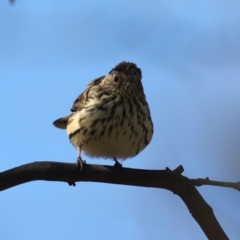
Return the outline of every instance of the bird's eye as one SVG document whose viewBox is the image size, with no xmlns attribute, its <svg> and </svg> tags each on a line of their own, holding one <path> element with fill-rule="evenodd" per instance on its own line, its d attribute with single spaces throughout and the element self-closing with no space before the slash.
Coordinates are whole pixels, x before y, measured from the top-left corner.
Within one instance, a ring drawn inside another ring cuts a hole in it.
<svg viewBox="0 0 240 240">
<path fill-rule="evenodd" d="M 114 76 L 113 80 L 115 84 L 116 83 L 117 83 L 119 79 L 119 77 L 118 76 Z"/>
</svg>

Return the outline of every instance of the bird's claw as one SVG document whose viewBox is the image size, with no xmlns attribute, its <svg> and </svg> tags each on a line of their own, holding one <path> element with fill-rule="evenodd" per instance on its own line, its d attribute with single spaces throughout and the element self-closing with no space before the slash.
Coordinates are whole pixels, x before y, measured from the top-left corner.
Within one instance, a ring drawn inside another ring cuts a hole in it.
<svg viewBox="0 0 240 240">
<path fill-rule="evenodd" d="M 84 166 L 86 163 L 86 162 L 84 159 L 83 161 L 81 157 L 78 157 L 77 160 L 77 168 L 81 171 L 79 172 L 83 172 L 84 168 Z"/>
<path fill-rule="evenodd" d="M 117 169 L 118 170 L 122 169 L 122 164 L 119 163 L 115 157 L 114 159 L 115 163 L 113 167 Z"/>
</svg>

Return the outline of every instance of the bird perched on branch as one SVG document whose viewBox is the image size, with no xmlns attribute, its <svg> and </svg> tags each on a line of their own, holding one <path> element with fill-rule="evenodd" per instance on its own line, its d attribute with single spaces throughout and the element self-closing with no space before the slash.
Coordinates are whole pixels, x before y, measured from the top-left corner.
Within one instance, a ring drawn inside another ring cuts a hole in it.
<svg viewBox="0 0 240 240">
<path fill-rule="evenodd" d="M 66 129 L 71 143 L 75 146 L 78 151 L 78 156 L 77 161 L 81 168 L 85 162 L 81 157 L 81 152 L 92 157 L 111 159 L 115 160 L 115 164 L 120 165 L 117 160 L 124 160 L 135 156 L 140 152 L 148 145 L 152 138 L 153 132 L 153 125 L 148 104 L 144 92 L 141 80 L 142 78 L 141 70 L 134 63 L 122 61 L 106 75 L 96 79 L 89 83 L 86 90 L 76 99 L 71 109 L 72 114 L 54 121 L 54 125 L 61 129 Z"/>
</svg>

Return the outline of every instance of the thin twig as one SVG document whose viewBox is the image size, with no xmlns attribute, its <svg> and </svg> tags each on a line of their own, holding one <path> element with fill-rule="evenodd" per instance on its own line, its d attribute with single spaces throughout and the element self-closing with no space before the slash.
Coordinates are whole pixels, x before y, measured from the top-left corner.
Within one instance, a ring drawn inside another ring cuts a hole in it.
<svg viewBox="0 0 240 240">
<path fill-rule="evenodd" d="M 204 179 L 202 178 L 194 179 L 190 179 L 191 182 L 196 186 L 208 185 L 217 186 L 232 188 L 237 190 L 240 191 L 240 182 L 235 182 L 237 183 L 231 182 L 223 182 L 210 180 L 208 177 Z"/>
</svg>

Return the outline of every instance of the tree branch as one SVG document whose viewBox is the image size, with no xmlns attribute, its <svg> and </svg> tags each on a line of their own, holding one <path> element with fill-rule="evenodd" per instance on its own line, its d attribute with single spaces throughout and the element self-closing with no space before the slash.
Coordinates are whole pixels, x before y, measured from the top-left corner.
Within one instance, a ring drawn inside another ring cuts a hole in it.
<svg viewBox="0 0 240 240">
<path fill-rule="evenodd" d="M 212 209 L 204 200 L 192 182 L 187 178 L 181 175 L 183 168 L 180 166 L 173 171 L 168 169 L 164 170 L 146 170 L 125 168 L 117 169 L 111 166 L 93 165 L 85 164 L 83 173 L 78 170 L 76 164 L 56 162 L 35 162 L 17 167 L 0 173 L 0 190 L 2 191 L 7 189 L 27 182 L 39 180 L 68 182 L 71 185 L 75 185 L 75 182 L 81 181 L 90 182 L 97 182 L 126 185 L 146 187 L 161 188 L 169 190 L 178 195 L 184 202 L 188 208 L 191 214 L 201 227 L 208 239 L 228 239 L 215 217 Z"/>
<path fill-rule="evenodd" d="M 200 178 L 196 179 L 191 179 L 191 182 L 196 186 L 208 185 L 217 186 L 232 188 L 236 190 L 240 191 L 240 182 L 235 182 L 237 183 L 231 182 L 223 182 L 210 180 L 208 177 L 204 179 Z"/>
</svg>

